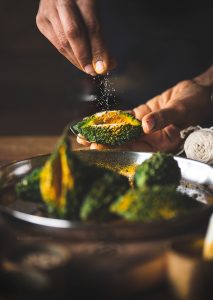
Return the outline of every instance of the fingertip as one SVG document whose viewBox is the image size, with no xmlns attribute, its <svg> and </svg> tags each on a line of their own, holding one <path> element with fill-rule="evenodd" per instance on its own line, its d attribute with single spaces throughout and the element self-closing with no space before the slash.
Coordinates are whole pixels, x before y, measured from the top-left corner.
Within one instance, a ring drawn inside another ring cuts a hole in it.
<svg viewBox="0 0 213 300">
<path fill-rule="evenodd" d="M 96 144 L 95 143 L 91 143 L 90 148 L 90 150 L 96 150 Z"/>
<path fill-rule="evenodd" d="M 145 115 L 149 114 L 151 111 L 149 107 L 145 104 L 143 104 L 133 109 L 134 114 L 135 116 L 138 120 L 142 120 L 143 119 Z"/>
<path fill-rule="evenodd" d="M 106 62 L 102 61 L 103 60 L 99 60 L 94 63 L 94 68 L 96 73 L 102 75 L 100 74 L 104 74 L 106 73 L 108 68 Z"/>
<path fill-rule="evenodd" d="M 93 143 L 90 145 L 90 149 L 93 150 L 105 150 L 109 148 L 104 145 L 95 143 Z"/>
<path fill-rule="evenodd" d="M 96 73 L 92 65 L 93 64 L 89 64 L 84 67 L 84 71 L 88 74 L 92 76 L 95 76 L 96 74 Z"/>
<path fill-rule="evenodd" d="M 85 146 L 89 146 L 90 144 L 90 142 L 89 142 L 82 137 L 81 136 L 77 136 L 77 143 L 78 143 Z"/>
<path fill-rule="evenodd" d="M 142 125 L 144 133 L 148 134 L 151 133 L 157 129 L 157 125 L 156 120 L 154 116 L 150 114 L 151 115 L 145 116 L 142 120 Z"/>
<path fill-rule="evenodd" d="M 91 143 L 90 148 L 92 150 L 99 150 L 100 146 L 99 144 L 95 143 Z"/>
</svg>

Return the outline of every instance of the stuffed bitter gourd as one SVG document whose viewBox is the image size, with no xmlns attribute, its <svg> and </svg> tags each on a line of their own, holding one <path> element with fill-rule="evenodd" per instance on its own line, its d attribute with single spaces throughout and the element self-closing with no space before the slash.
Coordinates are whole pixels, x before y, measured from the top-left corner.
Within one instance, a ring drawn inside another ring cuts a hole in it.
<svg viewBox="0 0 213 300">
<path fill-rule="evenodd" d="M 105 145 L 113 146 L 117 145 L 121 145 L 131 140 L 131 139 L 136 138 L 140 136 L 142 131 L 142 125 L 140 121 L 135 118 L 130 114 L 126 112 L 117 110 L 118 111 L 106 111 L 97 113 L 89 117 L 84 118 L 81 122 L 77 123 L 74 127 L 75 130 L 82 135 L 90 142 L 94 142 Z"/>
<path fill-rule="evenodd" d="M 173 185 L 166 185 L 162 186 L 156 185 L 142 189 L 130 189 L 123 195 L 114 203 L 110 206 L 110 211 L 127 220 L 134 221 L 148 221 L 160 219 L 170 219 L 185 214 L 193 209 L 197 208 L 203 205 L 187 195 L 177 191 Z"/>
<path fill-rule="evenodd" d="M 177 162 L 171 154 L 164 153 L 160 152 L 155 152 L 152 156 L 137 167 L 134 178 L 135 186 L 139 188 L 143 188 L 146 186 L 151 186 L 155 184 L 158 185 L 173 185 L 178 186 L 181 176 L 180 169 Z"/>
<path fill-rule="evenodd" d="M 80 210 L 80 218 L 84 221 L 90 220 L 95 221 L 93 220 L 100 221 L 104 221 L 112 219 L 113 215 L 109 212 L 109 207 L 113 202 L 117 200 L 117 198 L 126 192 L 129 187 L 129 182 L 127 178 L 116 173 L 111 171 L 105 170 L 104 175 L 100 178 L 95 181 L 85 197 Z"/>
</svg>

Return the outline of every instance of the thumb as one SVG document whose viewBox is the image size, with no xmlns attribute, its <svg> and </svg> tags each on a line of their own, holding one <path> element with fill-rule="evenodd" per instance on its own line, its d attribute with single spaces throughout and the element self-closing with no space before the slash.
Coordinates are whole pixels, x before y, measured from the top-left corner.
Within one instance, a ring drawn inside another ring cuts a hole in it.
<svg viewBox="0 0 213 300">
<path fill-rule="evenodd" d="M 170 107 L 158 110 L 154 112 L 152 112 L 143 117 L 142 121 L 143 127 L 143 129 L 145 133 L 149 133 L 162 129 L 171 124 L 175 125 L 179 125 L 183 123 L 184 123 L 185 118 L 184 107 L 172 106 Z"/>
</svg>

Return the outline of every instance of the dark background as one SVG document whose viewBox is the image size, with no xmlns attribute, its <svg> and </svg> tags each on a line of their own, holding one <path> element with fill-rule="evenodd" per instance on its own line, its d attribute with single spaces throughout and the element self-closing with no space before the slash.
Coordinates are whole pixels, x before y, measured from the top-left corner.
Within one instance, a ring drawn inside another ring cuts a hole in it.
<svg viewBox="0 0 213 300">
<path fill-rule="evenodd" d="M 124 109 L 133 107 L 145 101 L 168 88 L 181 80 L 190 78 L 202 72 L 212 64 L 213 48 L 213 1 L 169 1 L 131 0 L 100 0 L 101 13 L 103 22 L 106 41 L 112 53 L 118 61 L 118 67 L 112 74 L 112 80 L 116 87 L 116 93 L 119 100 L 119 107 Z M 0 0 L 0 135 L 48 134 L 59 134 L 64 126 L 71 120 L 80 118 L 95 111 L 95 107 L 91 103 L 83 101 L 88 93 L 92 92 L 94 88 L 94 80 L 76 69 L 58 53 L 36 28 L 35 17 L 37 13 L 39 1 L 27 0 Z"/>
</svg>

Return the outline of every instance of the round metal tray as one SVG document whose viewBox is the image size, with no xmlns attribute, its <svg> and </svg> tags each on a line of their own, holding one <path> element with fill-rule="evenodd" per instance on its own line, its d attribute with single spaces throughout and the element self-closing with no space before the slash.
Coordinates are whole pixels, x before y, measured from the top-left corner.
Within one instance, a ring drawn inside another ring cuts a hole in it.
<svg viewBox="0 0 213 300">
<path fill-rule="evenodd" d="M 0 184 L 1 188 L 0 201 L 0 211 L 3 217 L 18 228 L 36 231 L 49 236 L 53 235 L 59 237 L 72 239 L 72 241 L 97 240 L 109 240 L 132 241 L 151 239 L 157 239 L 163 237 L 171 237 L 177 234 L 189 232 L 207 223 L 210 215 L 213 210 L 211 203 L 213 192 L 213 168 L 207 165 L 191 160 L 179 157 L 175 157 L 181 170 L 182 178 L 180 188 L 196 197 L 195 201 L 201 201 L 205 204 L 201 208 L 181 217 L 168 220 L 163 220 L 143 223 L 122 221 L 107 223 L 92 223 L 74 222 L 70 220 L 63 220 L 50 218 L 39 215 L 39 204 L 18 199 L 15 195 L 14 186 L 19 180 L 35 168 L 43 165 L 48 156 L 39 156 L 10 164 L 0 169 Z M 100 165 L 104 165 L 115 170 L 123 169 L 131 165 L 138 165 L 150 156 L 152 153 L 117 151 L 105 151 L 85 150 L 75 152 L 79 157 L 83 161 Z"/>
</svg>

